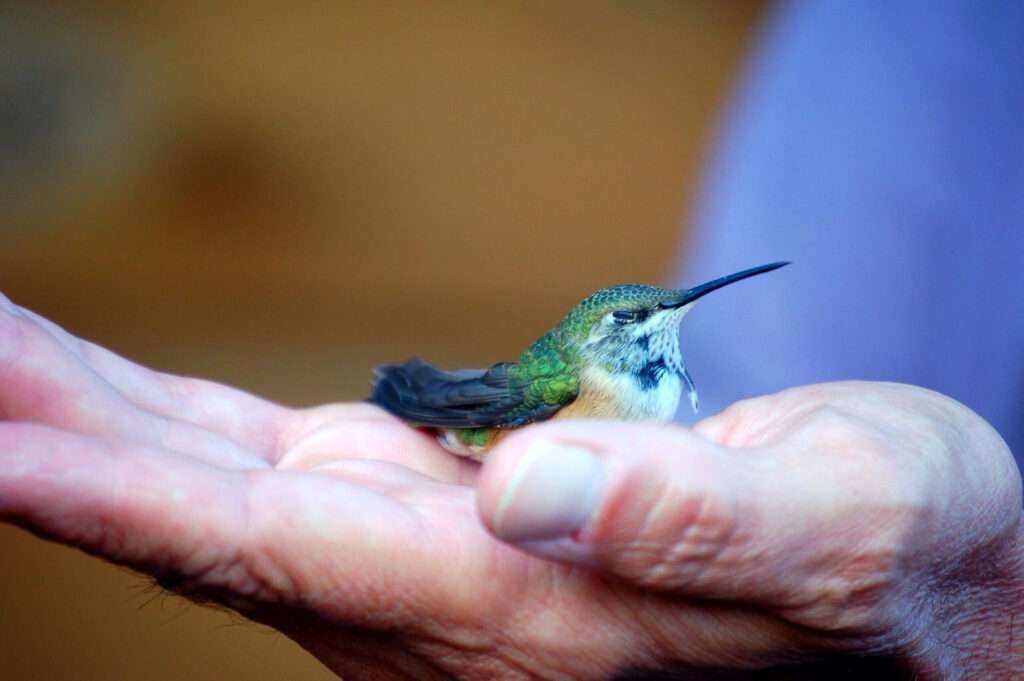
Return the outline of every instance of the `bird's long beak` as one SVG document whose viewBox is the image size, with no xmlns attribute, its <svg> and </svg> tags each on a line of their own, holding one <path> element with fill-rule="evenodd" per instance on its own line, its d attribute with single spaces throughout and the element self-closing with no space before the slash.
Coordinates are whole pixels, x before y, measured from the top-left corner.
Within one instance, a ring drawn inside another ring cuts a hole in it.
<svg viewBox="0 0 1024 681">
<path fill-rule="evenodd" d="M 745 270 L 721 277 L 689 289 L 680 291 L 678 298 L 666 300 L 659 303 L 660 307 L 664 309 L 678 308 L 691 303 L 713 291 L 747 278 L 775 270 L 789 264 L 787 260 L 763 265 Z"/>
</svg>

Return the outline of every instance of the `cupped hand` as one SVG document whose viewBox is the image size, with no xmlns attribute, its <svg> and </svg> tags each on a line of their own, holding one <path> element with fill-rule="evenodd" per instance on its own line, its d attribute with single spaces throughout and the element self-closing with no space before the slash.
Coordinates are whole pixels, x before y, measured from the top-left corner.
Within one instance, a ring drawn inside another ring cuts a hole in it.
<svg viewBox="0 0 1024 681">
<path fill-rule="evenodd" d="M 861 383 L 813 386 L 739 404 L 693 429 L 645 424 L 554 423 L 528 428 L 507 439 L 482 468 L 444 452 L 429 438 L 366 404 L 291 410 L 214 383 L 151 372 L 64 332 L 50 322 L 2 300 L 0 323 L 0 518 L 152 575 L 164 586 L 195 599 L 220 603 L 285 632 L 347 679 L 604 679 L 633 670 L 746 669 L 866 652 L 902 658 L 920 676 L 986 665 L 992 679 L 1014 657 L 1013 614 L 1020 606 L 1020 482 L 1004 445 L 983 421 L 947 398 L 906 386 Z"/>
<path fill-rule="evenodd" d="M 920 388 L 890 383 L 847 382 L 808 386 L 741 402 L 687 430 L 674 426 L 568 422 L 547 424 L 523 432 L 490 458 L 478 482 L 481 517 L 494 534 L 538 556 L 588 568 L 689 607 L 701 602 L 716 619 L 697 638 L 685 628 L 691 623 L 681 611 L 661 622 L 663 655 L 684 665 L 712 652 L 712 663 L 738 666 L 815 658 L 821 662 L 806 678 L 821 678 L 844 669 L 854 678 L 1017 679 L 1024 668 L 1024 546 L 1022 539 L 1020 474 L 1004 442 L 982 419 L 951 399 Z M 797 667 L 782 678 L 801 678 Z"/>
</svg>

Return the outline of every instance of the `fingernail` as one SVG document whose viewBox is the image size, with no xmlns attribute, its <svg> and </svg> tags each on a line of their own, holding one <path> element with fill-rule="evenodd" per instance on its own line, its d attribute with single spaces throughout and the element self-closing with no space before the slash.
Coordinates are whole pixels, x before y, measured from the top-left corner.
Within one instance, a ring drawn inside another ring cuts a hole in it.
<svg viewBox="0 0 1024 681">
<path fill-rule="evenodd" d="M 499 538 L 512 542 L 517 542 L 556 538 L 566 536 L 583 526 L 597 508 L 604 486 L 604 468 L 600 460 L 585 448 L 538 440 L 529 447 L 514 469 L 496 510 L 494 530 Z"/>
</svg>

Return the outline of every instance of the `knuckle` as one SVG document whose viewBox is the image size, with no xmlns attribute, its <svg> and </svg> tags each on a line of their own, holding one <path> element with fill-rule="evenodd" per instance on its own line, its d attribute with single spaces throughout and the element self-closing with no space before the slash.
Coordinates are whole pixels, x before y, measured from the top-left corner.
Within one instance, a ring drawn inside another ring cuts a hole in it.
<svg viewBox="0 0 1024 681">
<path fill-rule="evenodd" d="M 278 600 L 253 577 L 244 560 L 237 555 L 229 558 L 220 557 L 215 561 L 200 563 L 193 561 L 188 564 L 177 566 L 166 566 L 154 571 L 155 582 L 158 586 L 179 596 L 200 604 L 219 603 L 243 612 L 259 604 Z"/>
<path fill-rule="evenodd" d="M 855 510 L 833 525 L 829 536 L 823 536 L 792 582 L 792 596 L 785 610 L 798 622 L 826 632 L 868 634 L 890 631 L 898 622 L 897 605 L 911 602 L 918 596 L 907 592 L 908 585 L 915 584 L 921 543 L 929 541 L 927 528 L 933 511 L 916 492 L 883 484 L 856 505 Z"/>
<path fill-rule="evenodd" d="M 826 569 L 807 579 L 802 586 L 799 596 L 788 609 L 798 623 L 823 631 L 834 633 L 856 632 L 860 635 L 891 630 L 894 619 L 890 615 L 892 606 L 898 595 L 903 576 L 901 565 L 903 553 L 897 544 L 884 538 L 853 548 L 847 548 L 832 568 Z"/>
<path fill-rule="evenodd" d="M 870 434 L 858 420 L 834 404 L 828 403 L 820 403 L 807 410 L 803 416 L 802 430 L 811 434 L 822 445 L 823 449 L 843 453 L 869 452 L 876 444 Z"/>
<path fill-rule="evenodd" d="M 694 583 L 713 565 L 720 562 L 736 533 L 736 520 L 731 505 L 723 497 L 709 492 L 695 493 L 679 489 L 675 486 L 665 485 L 656 502 L 648 506 L 638 532 L 628 543 L 620 554 L 619 570 L 628 578 L 641 586 L 662 590 L 675 590 Z"/>
<path fill-rule="evenodd" d="M 292 603 L 298 591 L 296 584 L 282 567 L 270 545 L 272 540 L 264 534 L 253 520 L 252 484 L 258 484 L 259 470 L 237 473 L 248 481 L 235 506 L 238 516 L 231 524 L 237 529 L 227 541 L 210 541 L 202 543 L 206 548 L 179 557 L 171 563 L 164 562 L 151 572 L 155 575 L 158 584 L 180 596 L 201 603 L 219 603 L 242 612 L 267 605 Z"/>
</svg>

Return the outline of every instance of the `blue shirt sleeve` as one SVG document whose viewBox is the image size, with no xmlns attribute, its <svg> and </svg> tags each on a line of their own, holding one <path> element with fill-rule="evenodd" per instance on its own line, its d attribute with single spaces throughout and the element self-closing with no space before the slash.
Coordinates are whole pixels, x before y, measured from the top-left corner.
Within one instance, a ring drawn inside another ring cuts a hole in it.
<svg viewBox="0 0 1024 681">
<path fill-rule="evenodd" d="M 840 0 L 784 4 L 769 22 L 720 138 L 695 220 L 695 231 L 675 279 L 684 287 L 765 261 L 793 260 L 791 267 L 719 291 L 700 303 L 683 324 L 681 344 L 708 415 L 741 398 L 807 383 L 846 379 L 890 380 L 926 386 L 960 400 L 996 426 L 1019 458 L 1024 457 L 1024 39 L 1024 3 L 924 2 L 845 2 Z"/>
</svg>

